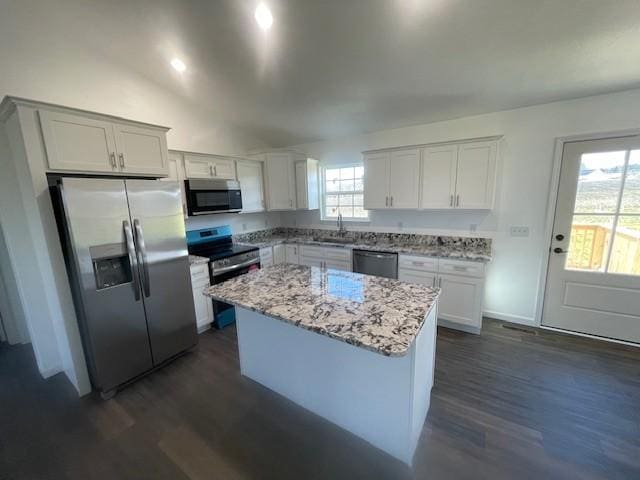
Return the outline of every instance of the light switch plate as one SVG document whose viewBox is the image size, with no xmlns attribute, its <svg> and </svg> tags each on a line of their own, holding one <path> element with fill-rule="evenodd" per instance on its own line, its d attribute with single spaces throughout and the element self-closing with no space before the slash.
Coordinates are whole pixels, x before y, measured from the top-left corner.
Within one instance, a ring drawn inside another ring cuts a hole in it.
<svg viewBox="0 0 640 480">
<path fill-rule="evenodd" d="M 529 227 L 527 226 L 511 226 L 510 229 L 510 235 L 513 237 L 528 237 L 529 235 Z"/>
</svg>

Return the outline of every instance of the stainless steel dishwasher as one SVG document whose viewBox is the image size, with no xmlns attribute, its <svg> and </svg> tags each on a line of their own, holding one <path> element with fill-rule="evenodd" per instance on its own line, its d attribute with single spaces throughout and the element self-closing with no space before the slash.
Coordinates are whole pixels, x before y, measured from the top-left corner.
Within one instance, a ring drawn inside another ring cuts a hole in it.
<svg viewBox="0 0 640 480">
<path fill-rule="evenodd" d="M 378 252 L 365 250 L 359 250 L 353 249 L 353 271 L 359 273 L 390 278 L 397 279 L 398 261 L 398 257 L 397 253 Z"/>
</svg>

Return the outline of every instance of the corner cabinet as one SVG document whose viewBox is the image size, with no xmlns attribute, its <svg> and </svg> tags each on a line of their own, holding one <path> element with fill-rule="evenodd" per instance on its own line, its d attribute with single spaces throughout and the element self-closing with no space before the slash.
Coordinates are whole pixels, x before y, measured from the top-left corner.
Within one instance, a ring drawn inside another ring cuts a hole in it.
<svg viewBox="0 0 640 480">
<path fill-rule="evenodd" d="M 265 209 L 263 181 L 263 167 L 261 162 L 246 160 L 238 160 L 236 166 L 238 179 L 242 195 L 242 213 L 259 212 Z"/>
<path fill-rule="evenodd" d="M 364 180 L 364 206 L 368 209 L 415 209 L 419 208 L 420 164 L 420 149 L 408 149 L 365 155 L 364 164 L 365 173 Z"/>
<path fill-rule="evenodd" d="M 365 152 L 364 157 L 365 172 L 364 195 L 365 209 L 458 209 L 471 210 L 478 209 L 491 210 L 494 205 L 497 165 L 497 139 L 493 137 L 489 140 L 441 144 L 408 149 L 395 149 L 387 151 Z"/>
<path fill-rule="evenodd" d="M 168 128 L 120 120 L 109 117 L 69 111 L 38 109 L 39 117 L 47 159 L 49 171 L 83 173 L 97 173 L 123 175 L 137 175 L 159 177 L 168 176 L 168 155 L 166 139 Z"/>
<path fill-rule="evenodd" d="M 301 209 L 306 210 L 319 209 L 319 181 L 318 162 L 298 152 L 278 151 L 250 155 L 250 158 L 262 161 L 264 165 L 266 209 L 270 211 L 281 211 Z"/>
</svg>

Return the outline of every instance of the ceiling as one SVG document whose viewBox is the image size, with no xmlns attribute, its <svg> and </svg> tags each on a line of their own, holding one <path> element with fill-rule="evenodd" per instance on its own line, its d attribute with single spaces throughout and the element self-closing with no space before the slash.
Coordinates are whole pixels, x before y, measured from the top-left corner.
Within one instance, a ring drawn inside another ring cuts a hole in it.
<svg viewBox="0 0 640 480">
<path fill-rule="evenodd" d="M 123 0 L 97 1 L 66 0 L 43 4 L 56 6 L 39 25 L 112 61 L 117 62 L 181 96 L 185 101 L 214 112 L 275 147 L 448 119 L 571 98 L 640 87 L 640 2 L 636 0 L 481 0 L 266 0 L 274 15 L 274 26 L 266 33 L 259 30 L 252 15 L 258 0 Z M 186 63 L 187 71 L 179 75 L 168 64 L 176 56 Z M 28 1 L 32 12 L 38 12 L 38 2 Z"/>
</svg>

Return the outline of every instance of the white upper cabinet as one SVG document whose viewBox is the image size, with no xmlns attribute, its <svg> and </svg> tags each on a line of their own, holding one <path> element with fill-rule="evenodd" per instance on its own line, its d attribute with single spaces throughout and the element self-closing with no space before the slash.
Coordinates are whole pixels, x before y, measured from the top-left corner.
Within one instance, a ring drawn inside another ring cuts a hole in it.
<svg viewBox="0 0 640 480">
<path fill-rule="evenodd" d="M 102 119 L 93 116 L 40 109 L 39 113 L 40 121 L 49 169 L 53 171 L 63 171 L 154 176 L 160 177 L 168 174 L 166 135 L 166 128 L 117 122 L 108 118 Z"/>
<path fill-rule="evenodd" d="M 416 149 L 409 150 L 395 151 L 391 153 L 389 172 L 389 207 L 401 209 L 416 209 L 419 207 L 420 169 L 420 150 Z"/>
<path fill-rule="evenodd" d="M 296 207 L 295 171 L 294 170 L 294 155 L 290 153 L 266 153 L 265 158 L 266 186 L 267 210 L 294 210 Z"/>
<path fill-rule="evenodd" d="M 455 191 L 458 149 L 458 145 L 445 145 L 437 147 L 425 148 L 423 152 L 423 169 L 421 189 L 421 208 L 430 209 L 441 209 L 454 208 Z"/>
<path fill-rule="evenodd" d="M 389 164 L 390 154 L 387 152 L 383 152 L 364 155 L 364 209 L 383 209 L 388 207 L 389 201 Z"/>
<path fill-rule="evenodd" d="M 182 153 L 174 151 L 168 151 L 168 176 L 160 180 L 173 181 L 177 182 L 180 188 L 184 218 L 187 218 L 187 211 L 185 187 L 184 182 L 185 178 L 183 158 Z"/>
<path fill-rule="evenodd" d="M 200 179 L 204 178 L 213 179 L 223 179 L 232 180 L 236 179 L 235 167 L 233 159 L 209 155 L 185 153 L 184 157 L 186 177 L 190 179 Z"/>
<path fill-rule="evenodd" d="M 417 209 L 419 205 L 420 165 L 420 149 L 409 149 L 390 152 L 367 154 L 364 161 L 365 172 L 364 181 L 364 208 L 369 209 L 383 209 L 387 208 L 408 209 Z"/>
<path fill-rule="evenodd" d="M 40 110 L 39 115 L 49 167 L 52 170 L 81 171 L 94 172 L 107 172 L 111 173 L 119 171 L 116 159 L 116 149 L 112 123 L 76 115 Z"/>
<path fill-rule="evenodd" d="M 264 202 L 263 177 L 263 168 L 261 162 L 246 160 L 239 160 L 237 163 L 237 173 L 242 195 L 242 201 L 243 205 L 242 212 L 256 212 L 263 211 L 265 207 Z"/>
<path fill-rule="evenodd" d="M 314 210 L 319 209 L 319 174 L 318 161 L 310 158 L 295 162 L 295 176 L 297 209 L 308 210 Z"/>
<path fill-rule="evenodd" d="M 478 142 L 474 143 L 460 144 L 458 152 L 458 161 L 456 181 L 456 193 L 455 204 L 457 208 L 468 209 L 493 209 L 496 174 L 496 142 Z"/>
<path fill-rule="evenodd" d="M 118 154 L 118 163 L 121 171 L 128 173 L 155 175 L 158 171 L 168 173 L 168 155 L 165 132 L 161 130 L 155 130 L 130 125 L 120 124 L 114 124 L 115 141 Z"/>
</svg>

